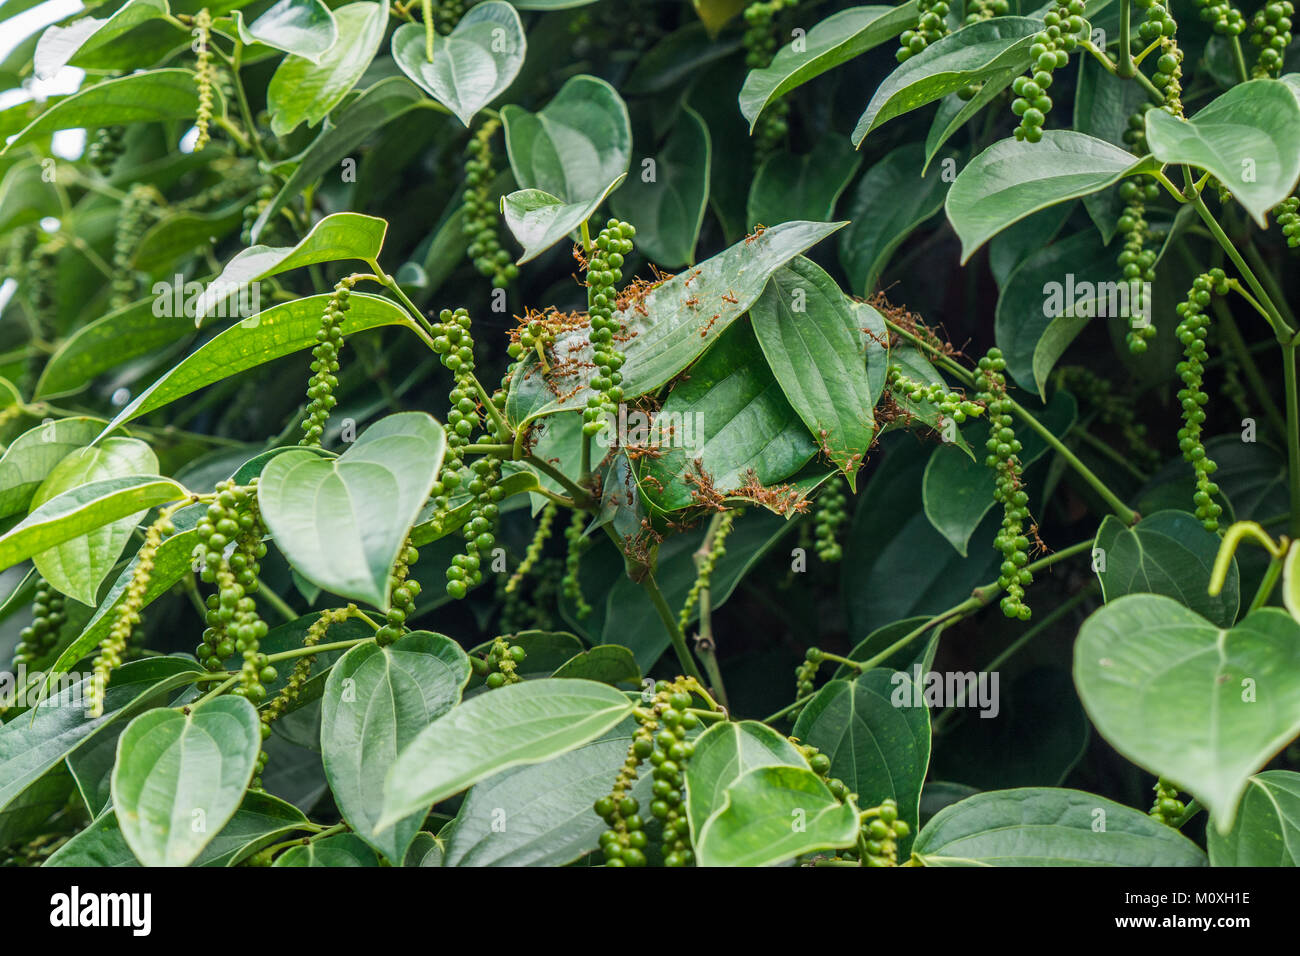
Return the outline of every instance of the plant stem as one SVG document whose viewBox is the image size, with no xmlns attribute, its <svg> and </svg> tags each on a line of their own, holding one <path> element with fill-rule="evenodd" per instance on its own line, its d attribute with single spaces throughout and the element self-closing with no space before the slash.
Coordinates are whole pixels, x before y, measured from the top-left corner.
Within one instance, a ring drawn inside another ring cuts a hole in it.
<svg viewBox="0 0 1300 956">
<path fill-rule="evenodd" d="M 687 676 L 693 677 L 703 685 L 706 681 L 692 657 L 685 638 L 672 611 L 669 607 L 651 572 L 647 571 L 641 583 L 651 600 L 667 632 L 679 662 Z"/>
<path fill-rule="evenodd" d="M 562 485 L 571 495 L 575 504 L 582 510 L 589 510 L 593 504 L 591 495 L 548 462 L 532 454 L 528 454 L 522 461 L 541 471 Z"/>
<path fill-rule="evenodd" d="M 248 132 L 248 139 L 261 161 L 269 163 L 270 160 L 258 135 L 257 130 L 240 75 L 240 71 L 243 48 L 243 42 L 236 38 L 232 54 L 229 60 L 230 69 L 236 94 L 237 105 Z"/>
<path fill-rule="evenodd" d="M 1136 71 L 1133 63 L 1131 51 L 1131 0 L 1120 0 L 1119 9 L 1119 57 L 1116 69 L 1117 75 L 1123 78 L 1131 78 Z"/>
<path fill-rule="evenodd" d="M 1239 36 L 1234 35 L 1230 37 L 1230 47 L 1232 52 L 1234 65 L 1238 75 L 1238 82 L 1247 82 L 1249 77 Z"/>
<path fill-rule="evenodd" d="M 698 596 L 699 618 L 699 628 L 695 640 L 695 652 L 700 657 L 710 682 L 710 687 L 724 708 L 729 708 L 725 687 L 716 656 L 716 644 L 713 633 L 711 611 L 711 588 L 706 586 L 701 588 Z M 710 560 L 716 535 L 726 512 L 717 512 L 711 518 L 703 541 L 693 557 L 698 572 Z"/>
<path fill-rule="evenodd" d="M 259 582 L 257 593 L 288 622 L 296 621 L 300 615 L 275 591 L 269 587 L 263 582 Z"/>
<path fill-rule="evenodd" d="M 422 11 L 425 33 L 426 60 L 432 64 L 434 56 L 434 19 L 432 5 L 432 0 L 422 0 Z"/>
<path fill-rule="evenodd" d="M 267 661 L 271 663 L 303 656 L 313 655 L 338 650 L 345 650 L 362 643 L 372 640 L 372 638 L 368 637 L 336 642 L 295 648 L 267 656 Z"/>
<path fill-rule="evenodd" d="M 1271 560 L 1259 585 L 1256 593 L 1250 605 L 1247 614 L 1251 613 L 1265 606 L 1271 596 L 1283 568 L 1285 557 L 1280 555 Z"/>
<path fill-rule="evenodd" d="M 1289 533 L 1292 538 L 1300 538 L 1300 401 L 1297 394 L 1296 345 L 1290 342 L 1283 346 L 1284 377 L 1285 383 L 1287 428 L 1288 473 L 1290 498 L 1290 510 Z"/>
</svg>

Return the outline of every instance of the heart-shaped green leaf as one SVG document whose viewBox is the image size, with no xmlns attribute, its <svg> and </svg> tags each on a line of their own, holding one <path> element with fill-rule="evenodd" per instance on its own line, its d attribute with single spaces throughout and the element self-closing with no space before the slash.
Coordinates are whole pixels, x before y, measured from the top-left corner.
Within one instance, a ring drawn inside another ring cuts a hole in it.
<svg viewBox="0 0 1300 956">
<path fill-rule="evenodd" d="M 1219 536 L 1205 530 L 1193 515 L 1184 511 L 1166 510 L 1145 517 L 1131 529 L 1112 516 L 1105 518 L 1096 536 L 1093 554 L 1093 565 L 1101 585 L 1104 599 L 1109 602 L 1127 594 L 1150 593 L 1170 597 L 1219 626 L 1230 627 L 1236 619 L 1239 603 L 1239 574 L 1236 561 L 1231 561 L 1226 579 L 1219 594 L 1210 596 L 1208 587 L 1220 544 Z"/>
<path fill-rule="evenodd" d="M 239 322 L 210 339 L 143 391 L 107 426 L 106 431 L 212 384 L 281 357 L 315 347 L 322 313 L 331 296 L 323 294 L 276 305 Z M 400 306 L 388 299 L 354 292 L 350 298 L 350 308 L 339 327 L 344 335 L 388 325 L 399 325 L 415 329 L 414 322 Z"/>
<path fill-rule="evenodd" d="M 385 782 L 383 811 L 376 827 L 380 832 L 412 814 L 458 792 L 491 775 L 516 766 L 537 763 L 566 752 L 600 736 L 630 714 L 635 704 L 619 691 L 602 684 L 582 680 L 552 679 L 517 683 L 473 697 L 427 727 L 398 757 Z"/>
<path fill-rule="evenodd" d="M 858 6 L 836 12 L 818 23 L 796 42 L 785 45 L 776 53 L 769 66 L 749 71 L 739 98 L 741 112 L 749 122 L 751 134 L 763 109 L 788 92 L 822 74 L 855 58 L 891 38 L 916 21 L 917 5 L 914 0 L 896 6 Z"/>
<path fill-rule="evenodd" d="M 883 370 L 887 357 L 884 349 L 870 349 L 851 304 L 832 278 L 816 264 L 801 255 L 776 272 L 750 312 L 753 329 L 768 364 L 788 400 L 824 454 L 845 473 L 851 489 L 875 434 L 874 408 L 884 379 Z M 866 364 L 873 361 L 882 366 L 874 387 Z"/>
<path fill-rule="evenodd" d="M 1295 190 L 1300 174 L 1300 106 L 1288 84 L 1272 79 L 1256 79 L 1233 87 L 1185 121 L 1158 109 L 1146 114 L 1146 138 L 1152 154 L 1162 163 L 1184 163 L 1210 172 L 1242 204 L 1263 229 L 1267 226 L 1267 213 Z"/>
<path fill-rule="evenodd" d="M 1131 866 L 1205 866 L 1205 853 L 1176 830 L 1136 810 L 1095 795 L 1069 789 L 1029 788 L 978 793 L 939 811 L 920 832 L 911 851 L 926 866 Z"/>
<path fill-rule="evenodd" d="M 745 773 L 726 789 L 723 806 L 704 822 L 696 841 L 695 850 L 698 866 L 765 866 L 779 863 L 807 852 L 853 846 L 858 834 L 858 813 L 851 802 L 839 803 L 821 779 L 810 770 L 793 766 L 762 766 Z"/>
<path fill-rule="evenodd" d="M 59 591 L 88 606 L 96 606 L 98 588 L 120 557 L 134 529 L 148 509 L 94 529 L 85 535 L 65 542 L 34 556 L 34 564 L 42 576 Z M 89 482 L 127 476 L 151 475 L 159 470 L 158 459 L 149 445 L 137 439 L 122 437 L 108 437 L 97 445 L 79 449 L 66 456 L 51 471 L 32 497 L 32 507 L 36 508 L 60 494 Z"/>
<path fill-rule="evenodd" d="M 0 538 L 0 569 L 4 569 L 103 526 L 186 496 L 186 489 L 171 479 L 156 476 L 140 475 L 96 480 L 61 493 L 42 504 Z"/>
<path fill-rule="evenodd" d="M 462 17 L 449 35 L 435 37 L 432 63 L 427 59 L 425 28 L 410 22 L 398 28 L 392 39 L 392 57 L 407 76 L 450 110 L 468 128 L 475 115 L 508 89 L 524 63 L 526 40 L 519 16 L 514 7 L 502 0 L 488 0 L 474 6 Z"/>
<path fill-rule="evenodd" d="M 831 775 L 843 780 L 863 806 L 874 806 L 889 798 L 897 800 L 900 817 L 908 823 L 914 835 L 919 827 L 919 799 L 930 757 L 931 741 L 930 714 L 910 674 L 876 667 L 853 680 L 834 679 L 822 687 L 800 714 L 792 734 L 799 741 L 817 747 L 831 759 Z M 900 854 L 906 856 L 912 836 L 899 840 Z"/>
<path fill-rule="evenodd" d="M 335 835 L 303 845 L 293 847 L 277 857 L 273 865 L 277 867 L 379 867 L 379 861 L 375 853 L 366 843 L 356 836 L 344 833 Z"/>
<path fill-rule="evenodd" d="M 267 102 L 275 135 L 285 137 L 305 121 L 309 127 L 316 125 L 342 100 L 362 76 L 377 52 L 387 25 L 388 13 L 387 4 L 371 2 L 353 2 L 333 10 L 338 39 L 317 61 L 294 55 L 286 57 L 276 70 L 267 87 Z"/>
<path fill-rule="evenodd" d="M 501 208 L 507 226 L 523 248 L 523 253 L 516 262 L 521 265 L 532 260 L 577 229 L 593 215 L 609 194 L 621 184 L 625 177 L 621 174 L 594 198 L 575 203 L 568 203 L 539 189 L 525 189 L 516 191 L 502 197 Z"/>
<path fill-rule="evenodd" d="M 217 305 L 236 293 L 245 285 L 294 269 L 324 262 L 344 260 L 359 260 L 373 266 L 382 248 L 388 224 L 384 219 L 349 212 L 332 214 L 320 220 L 302 240 L 292 247 L 253 246 L 242 251 L 227 264 L 219 276 L 208 285 L 196 306 L 196 324 L 213 312 Z"/>
<path fill-rule="evenodd" d="M 898 66 L 877 88 L 851 135 L 853 144 L 858 147 L 872 130 L 889 120 L 993 75 L 1012 69 L 1023 72 L 1030 64 L 1029 48 L 1044 25 L 1037 18 L 1002 16 L 970 24 L 936 41 Z"/>
<path fill-rule="evenodd" d="M 45 164 L 36 159 L 13 164 L 5 173 L 0 183 L 0 230 L 7 231 L 23 225 L 37 222 L 46 217 L 58 217 L 62 212 L 59 195 L 54 183 L 45 182 L 47 175 Z"/>
<path fill-rule="evenodd" d="M 743 494 L 752 480 L 770 486 L 791 477 L 817 453 L 817 445 L 787 399 L 766 361 L 749 322 L 733 325 L 692 369 L 690 378 L 673 389 L 649 428 L 648 444 L 660 450 L 659 456 L 643 458 L 640 478 L 643 493 L 653 505 L 667 512 L 693 505 L 702 491 L 712 490 L 724 496 Z"/>
<path fill-rule="evenodd" d="M 1209 858 L 1212 866 L 1294 867 L 1300 865 L 1300 774 L 1290 771 L 1275 770 L 1264 772 L 1250 778 L 1236 822 L 1229 833 L 1221 834 L 1214 828 L 1208 828 L 1206 836 Z"/>
<path fill-rule="evenodd" d="M 160 707 L 140 715 L 127 726 L 118 742 L 118 754 L 111 782 L 112 801 L 122 834 L 135 856 L 146 866 L 186 866 L 194 860 L 235 814 L 254 772 L 262 740 L 260 720 L 253 705 L 243 697 L 223 696 L 201 703 L 187 712 Z"/>
<path fill-rule="evenodd" d="M 1149 160 L 1137 160 L 1132 153 L 1097 138 L 1069 130 L 1047 130 L 1038 144 L 1007 138 L 987 148 L 961 170 L 948 193 L 945 203 L 947 214 L 962 243 L 962 264 L 991 237 L 1014 223 L 1047 206 L 1089 194 L 1110 186 L 1125 176 L 1149 168 Z"/>
<path fill-rule="evenodd" d="M 426 632 L 414 632 L 383 648 L 370 641 L 352 648 L 330 670 L 322 700 L 321 745 L 326 775 L 339 810 L 358 835 L 396 865 L 400 865 L 428 810 L 413 815 L 380 834 L 373 829 L 382 801 L 384 778 L 398 754 L 423 730 L 457 703 L 470 672 L 469 660 L 460 646 L 446 637 Z"/>
<path fill-rule="evenodd" d="M 501 109 L 509 158 L 517 183 L 523 188 L 539 189 L 569 204 L 586 203 L 605 192 L 616 179 L 628 172 L 631 149 L 631 129 L 626 106 L 616 90 L 604 80 L 580 74 L 569 79 L 545 107 L 535 114 L 510 104 Z"/>
<path fill-rule="evenodd" d="M 391 569 L 436 479 L 446 447 L 443 428 L 425 412 L 406 412 L 390 415 L 366 429 L 339 459 L 327 460 L 304 450 L 293 450 L 277 456 L 264 469 L 258 487 L 259 507 L 276 544 L 302 576 L 330 593 L 361 600 L 387 610 Z"/>
<path fill-rule="evenodd" d="M 684 104 L 679 117 L 655 152 L 641 159 L 639 170 L 611 200 L 612 211 L 619 217 L 637 224 L 639 246 L 647 257 L 661 266 L 672 267 L 694 263 L 696 245 L 707 205 L 712 157 L 712 147 L 708 127 L 697 112 Z"/>
<path fill-rule="evenodd" d="M 552 676 L 559 678 L 570 678 L 597 681 L 613 685 L 641 681 L 641 672 L 632 653 L 628 648 L 614 644 L 603 644 L 577 654 L 558 668 Z"/>
<path fill-rule="evenodd" d="M 0 518 L 28 510 L 33 495 L 56 465 L 69 454 L 90 444 L 101 432 L 106 423 L 101 420 L 87 417 L 74 417 L 43 423 L 23 433 L 12 441 L 0 457 Z"/>
<path fill-rule="evenodd" d="M 807 768 L 807 761 L 789 739 L 759 721 L 722 721 L 711 726 L 695 740 L 695 752 L 686 767 L 685 779 L 687 816 L 696 841 L 710 817 L 725 806 L 727 789 L 748 772 L 759 767 L 776 766 Z"/>
<path fill-rule="evenodd" d="M 1284 611 L 1270 607 L 1253 612 L 1231 630 L 1222 629 L 1167 596 L 1128 595 L 1105 605 L 1084 623 L 1075 646 L 1074 674 L 1080 697 L 1099 733 L 1126 758 L 1192 792 L 1209 810 L 1221 834 L 1230 830 L 1249 777 L 1300 732 L 1300 626 Z"/>
</svg>

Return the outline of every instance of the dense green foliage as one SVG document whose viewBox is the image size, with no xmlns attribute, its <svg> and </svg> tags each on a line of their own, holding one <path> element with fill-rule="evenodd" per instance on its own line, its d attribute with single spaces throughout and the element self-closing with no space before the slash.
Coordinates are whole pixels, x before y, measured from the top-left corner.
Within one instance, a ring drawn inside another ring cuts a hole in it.
<svg viewBox="0 0 1300 956">
<path fill-rule="evenodd" d="M 830 0 L 405 0 L 108 0 L 31 35 L 0 66 L 6 87 L 83 70 L 80 90 L 0 109 L 0 239 L 7 245 L 0 342 L 0 852 L 10 865 L 599 866 L 1295 865 L 1300 763 L 1300 433 L 1292 247 L 1300 243 L 1300 74 L 1291 73 L 1292 3 L 930 0 L 866 7 Z M 87 131 L 80 159 L 61 146 L 67 129 Z M 0 26 L 32 5 L 4 0 Z"/>
</svg>

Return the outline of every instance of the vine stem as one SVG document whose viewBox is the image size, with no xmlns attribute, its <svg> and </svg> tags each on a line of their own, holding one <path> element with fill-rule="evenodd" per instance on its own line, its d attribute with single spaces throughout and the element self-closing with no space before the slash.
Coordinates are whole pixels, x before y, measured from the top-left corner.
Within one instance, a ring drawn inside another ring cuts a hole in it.
<svg viewBox="0 0 1300 956">
<path fill-rule="evenodd" d="M 699 614 L 699 629 L 695 639 L 695 651 L 702 661 L 710 682 L 711 687 L 722 707 L 729 709 L 725 686 L 717 660 L 712 624 L 711 589 L 706 586 L 701 588 L 698 598 Z M 698 572 L 708 561 L 712 553 L 716 536 L 726 512 L 717 512 L 712 516 L 703 541 L 693 558 Z"/>
<path fill-rule="evenodd" d="M 295 648 L 267 656 L 267 662 L 273 663 L 298 657 L 318 654 L 338 650 L 346 650 L 359 644 L 374 640 L 370 637 L 365 637 L 324 644 L 318 644 Z"/>
<path fill-rule="evenodd" d="M 259 581 L 259 587 L 255 593 L 258 594 L 288 622 L 296 621 L 299 616 L 287 602 L 275 591 Z"/>
<path fill-rule="evenodd" d="M 641 583 L 652 602 L 667 632 L 679 662 L 687 675 L 704 684 L 705 678 L 693 659 L 685 637 L 654 578 L 653 573 L 647 571 Z"/>
<path fill-rule="evenodd" d="M 1232 52 L 1234 64 L 1238 75 L 1238 82 L 1247 82 L 1249 77 L 1240 40 L 1238 35 L 1233 35 L 1230 39 L 1230 47 Z"/>
<path fill-rule="evenodd" d="M 1263 576 L 1247 613 L 1252 613 L 1266 605 L 1274 589 L 1283 569 L 1284 557 L 1280 556 L 1272 559 Z"/>
<path fill-rule="evenodd" d="M 1027 410 L 1013 399 L 1009 399 L 1014 413 L 1020 418 L 1051 448 L 1058 453 L 1101 498 L 1120 520 L 1131 526 L 1141 517 L 1129 507 L 1059 439 Z M 887 319 L 887 327 L 934 355 L 943 367 L 969 387 L 975 384 L 974 375 L 933 345 Z"/>
<path fill-rule="evenodd" d="M 434 21 L 432 5 L 432 0 L 421 0 L 425 34 L 426 60 L 432 64 L 434 56 Z"/>
<path fill-rule="evenodd" d="M 1131 49 L 1131 0 L 1120 0 L 1119 7 L 1119 59 L 1115 73 L 1122 78 L 1131 78 L 1136 71 L 1133 63 Z"/>
<path fill-rule="evenodd" d="M 995 581 L 975 589 L 970 597 L 949 609 L 936 615 L 869 659 L 858 664 L 863 671 L 868 670 L 881 664 L 891 656 L 921 636 L 938 627 L 947 627 L 959 620 L 986 607 L 1002 590 L 1001 586 Z M 1086 539 L 1027 565 L 1026 569 L 1033 573 L 1093 548 L 1093 539 Z M 810 700 L 813 693 L 797 699 L 789 705 L 765 719 L 764 723 L 770 723 L 784 716 L 792 710 Z"/>
</svg>

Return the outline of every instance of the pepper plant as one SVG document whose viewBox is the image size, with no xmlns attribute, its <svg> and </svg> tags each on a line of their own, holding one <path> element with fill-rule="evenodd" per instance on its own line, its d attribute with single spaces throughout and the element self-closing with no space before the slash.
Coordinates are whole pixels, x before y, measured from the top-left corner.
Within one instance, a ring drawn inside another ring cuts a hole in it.
<svg viewBox="0 0 1300 956">
<path fill-rule="evenodd" d="M 1300 433 L 1293 249 L 1300 240 L 1300 77 L 1292 68 L 1292 2 L 937 0 L 862 6 L 828 0 L 481 0 L 110 0 L 24 34 L 30 2 L 5 0 L 0 17 L 15 40 L 0 66 L 0 236 L 7 249 L 0 310 L 0 856 L 12 865 L 615 866 L 1294 865 L 1300 838 L 1300 577 Z"/>
</svg>

